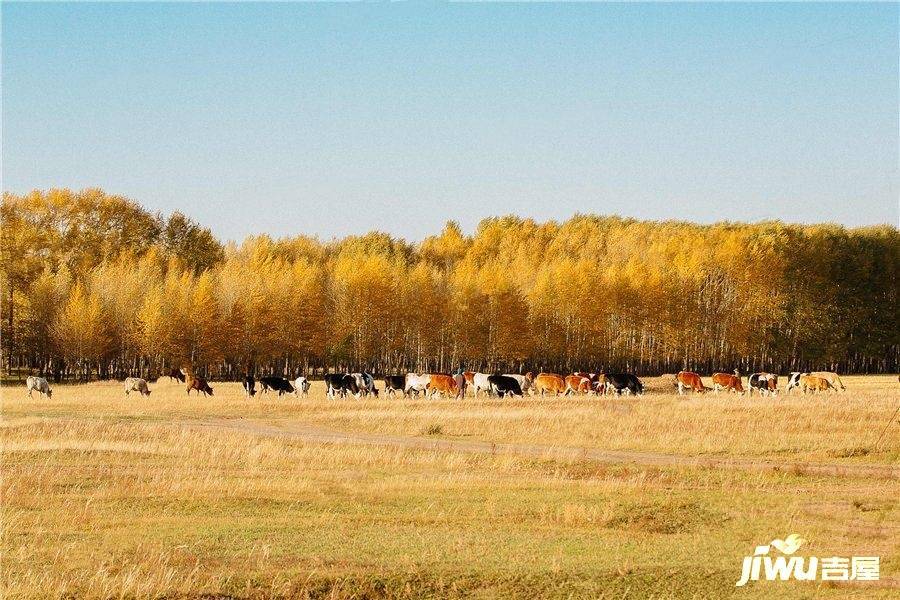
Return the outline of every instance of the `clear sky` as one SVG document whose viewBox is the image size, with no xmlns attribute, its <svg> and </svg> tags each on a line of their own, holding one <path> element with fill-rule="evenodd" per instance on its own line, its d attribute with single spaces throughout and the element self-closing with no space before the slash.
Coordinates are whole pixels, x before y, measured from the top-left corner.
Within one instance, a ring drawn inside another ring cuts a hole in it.
<svg viewBox="0 0 900 600">
<path fill-rule="evenodd" d="M 438 231 L 447 219 L 456 219 L 469 232 L 485 216 L 514 213 L 539 219 L 565 219 L 577 212 L 627 215 L 647 219 L 834 221 L 847 224 L 898 223 L 900 53 L 898 4 L 812 5 L 524 4 L 14 4 L 2 3 L 3 190 L 19 193 L 52 187 L 97 187 L 133 198 L 154 211 L 182 210 L 227 240 L 265 231 L 273 235 L 316 234 L 324 239 L 378 229 L 413 240 Z"/>
</svg>

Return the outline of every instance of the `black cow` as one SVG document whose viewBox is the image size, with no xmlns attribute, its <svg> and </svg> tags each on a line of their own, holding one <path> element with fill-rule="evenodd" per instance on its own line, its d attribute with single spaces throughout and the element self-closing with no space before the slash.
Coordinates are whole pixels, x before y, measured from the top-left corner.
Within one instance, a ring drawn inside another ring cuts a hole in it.
<svg viewBox="0 0 900 600">
<path fill-rule="evenodd" d="M 385 395 L 395 396 L 396 392 L 399 392 L 405 396 L 405 382 L 406 378 L 405 375 L 393 375 L 389 376 L 385 376 L 383 379 L 385 387 Z"/>
<path fill-rule="evenodd" d="M 267 393 L 271 389 L 277 391 L 279 396 L 280 396 L 286 393 L 294 393 L 294 386 L 287 380 L 281 377 L 269 376 L 260 378 L 261 391 Z"/>
<path fill-rule="evenodd" d="M 337 395 L 345 397 L 348 392 L 358 397 L 360 390 L 356 378 L 350 374 L 328 374 L 325 376 L 326 392 L 329 397 L 333 397 Z"/>
<path fill-rule="evenodd" d="M 618 395 L 625 391 L 632 394 L 639 395 L 643 394 L 643 386 L 639 379 L 633 374 L 627 373 L 606 374 L 607 385 L 613 389 Z"/>
<path fill-rule="evenodd" d="M 494 393 L 501 397 L 508 395 L 522 396 L 523 395 L 520 384 L 515 378 L 504 375 L 492 375 L 488 377 L 488 382 L 490 385 L 493 392 Z"/>
<path fill-rule="evenodd" d="M 248 397 L 254 396 L 256 393 L 255 378 L 251 375 L 246 375 L 243 381 L 243 385 L 245 392 Z"/>
<path fill-rule="evenodd" d="M 172 368 L 167 375 L 170 379 L 173 379 L 179 382 L 183 383 L 187 382 L 185 376 L 181 369 L 176 368 Z"/>
</svg>

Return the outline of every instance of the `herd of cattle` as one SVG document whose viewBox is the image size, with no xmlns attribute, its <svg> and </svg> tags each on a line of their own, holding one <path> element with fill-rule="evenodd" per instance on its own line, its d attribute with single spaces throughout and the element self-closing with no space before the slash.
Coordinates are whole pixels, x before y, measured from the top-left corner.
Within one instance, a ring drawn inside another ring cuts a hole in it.
<svg viewBox="0 0 900 600">
<path fill-rule="evenodd" d="M 818 371 L 816 372 L 791 372 L 786 387 L 787 393 L 794 389 L 799 389 L 803 392 L 842 391 L 846 389 L 838 375 L 834 372 Z M 755 389 L 760 395 L 776 395 L 778 390 L 778 374 L 761 372 L 749 375 L 747 379 L 747 393 L 751 395 Z M 739 371 L 735 370 L 733 374 L 717 372 L 712 375 L 713 389 L 716 393 L 721 390 L 743 394 L 745 392 Z M 696 392 L 704 392 L 710 390 L 703 383 L 702 378 L 696 372 L 682 371 L 676 375 L 676 384 L 679 394 L 683 394 L 686 389 Z"/>
<path fill-rule="evenodd" d="M 644 386 L 633 373 L 596 373 L 578 372 L 565 376 L 552 373 L 490 374 L 467 371 L 455 375 L 409 373 L 405 375 L 387 375 L 382 378 L 385 395 L 393 397 L 399 394 L 406 397 L 423 395 L 427 397 L 441 396 L 463 398 L 470 388 L 476 398 L 482 393 L 498 397 L 531 395 L 552 396 L 581 394 L 602 395 L 643 394 Z M 325 374 L 326 395 L 330 398 L 336 397 L 378 395 L 375 377 L 368 372 Z M 679 394 L 689 390 L 696 393 L 725 391 L 744 394 L 745 390 L 739 373 L 736 369 L 733 374 L 717 372 L 712 375 L 713 388 L 706 387 L 698 373 L 683 370 L 673 377 Z M 256 396 L 258 383 L 260 393 L 277 392 L 279 396 L 286 394 L 307 396 L 312 383 L 305 377 L 301 376 L 293 380 L 275 376 L 256 377 L 246 375 L 242 384 L 247 397 Z M 800 389 L 803 393 L 846 390 L 837 373 L 821 371 L 817 372 L 791 372 L 785 391 Z M 778 390 L 778 374 L 760 372 L 748 375 L 746 393 L 751 395 L 755 390 L 760 395 L 776 395 Z M 192 391 L 213 396 L 213 390 L 206 379 L 179 369 L 173 369 L 167 376 L 186 384 L 187 395 Z M 52 389 L 45 377 L 27 377 L 26 385 L 29 398 L 35 390 L 48 398 L 52 397 Z M 145 379 L 129 376 L 123 383 L 126 397 L 133 391 L 148 397 L 151 393 Z"/>
</svg>

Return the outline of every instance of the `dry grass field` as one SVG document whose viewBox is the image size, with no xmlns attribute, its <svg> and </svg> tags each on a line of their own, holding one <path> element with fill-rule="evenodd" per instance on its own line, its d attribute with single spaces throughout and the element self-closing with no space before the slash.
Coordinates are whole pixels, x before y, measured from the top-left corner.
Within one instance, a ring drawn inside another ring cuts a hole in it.
<svg viewBox="0 0 900 600">
<path fill-rule="evenodd" d="M 728 395 L 675 396 L 662 381 L 648 381 L 649 394 L 638 398 L 501 399 L 326 399 L 318 382 L 307 399 L 269 394 L 246 400 L 238 384 L 213 383 L 215 397 L 187 397 L 181 384 L 158 382 L 150 397 L 124 396 L 117 382 L 55 387 L 53 400 L 26 398 L 23 387 L 2 388 L 2 598 L 11 598 L 580 597 L 605 598 L 895 598 L 900 586 L 900 426 L 895 422 L 881 435 L 900 399 L 896 377 L 848 377 L 846 394 L 765 398 Z M 736 589 L 742 560 L 756 545 L 797 532 L 809 541 L 800 553 L 815 556 L 880 555 L 880 583 L 762 582 Z"/>
</svg>

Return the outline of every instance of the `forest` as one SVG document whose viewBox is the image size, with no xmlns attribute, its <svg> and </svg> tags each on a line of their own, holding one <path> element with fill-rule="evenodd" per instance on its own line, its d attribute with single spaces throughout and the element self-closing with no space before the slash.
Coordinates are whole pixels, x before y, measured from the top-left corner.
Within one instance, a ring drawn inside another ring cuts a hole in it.
<svg viewBox="0 0 900 600">
<path fill-rule="evenodd" d="M 898 228 L 888 225 L 854 228 L 830 224 L 655 222 L 611 216 L 578 215 L 559 223 L 508 216 L 483 219 L 470 237 L 451 219 L 439 234 L 414 243 L 379 232 L 324 242 L 306 235 L 278 239 L 262 234 L 224 245 L 209 230 L 177 211 L 168 217 L 150 212 L 134 201 L 98 190 L 55 189 L 3 195 L 0 240 L 2 291 L 2 362 L 6 375 L 40 373 L 67 381 L 139 375 L 153 379 L 173 367 L 189 367 L 214 379 L 236 379 L 244 373 L 317 376 L 328 370 L 367 370 L 376 374 L 453 371 L 458 367 L 489 372 L 625 370 L 648 376 L 687 368 L 701 372 L 766 370 L 778 372 L 811 368 L 864 373 L 897 372 L 900 353 L 897 294 Z"/>
</svg>

